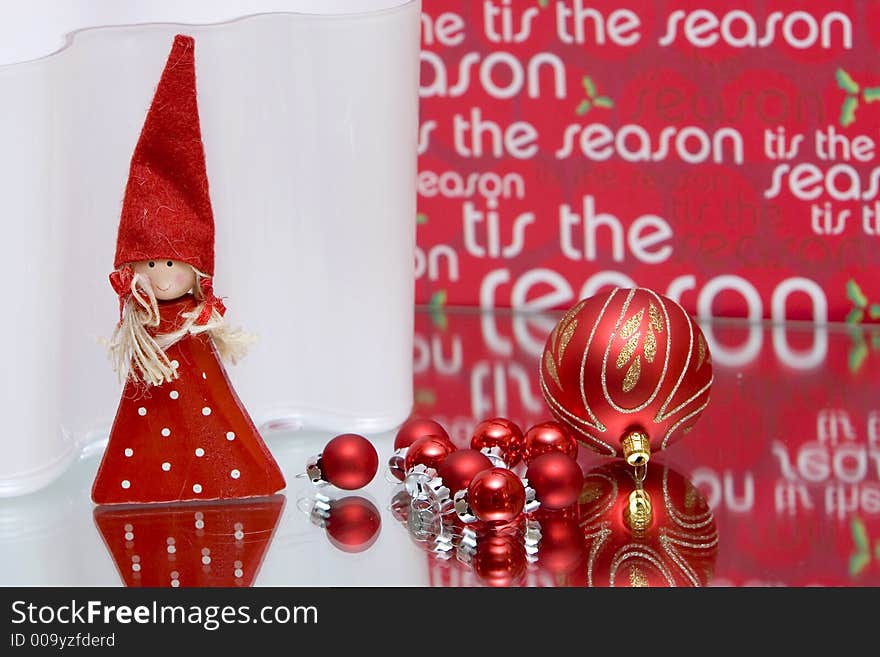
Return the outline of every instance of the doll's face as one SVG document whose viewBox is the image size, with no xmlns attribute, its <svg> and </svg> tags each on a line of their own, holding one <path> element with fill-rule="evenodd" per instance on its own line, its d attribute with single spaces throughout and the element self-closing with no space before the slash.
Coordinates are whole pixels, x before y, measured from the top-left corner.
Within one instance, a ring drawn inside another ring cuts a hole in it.
<svg viewBox="0 0 880 657">
<path fill-rule="evenodd" d="M 179 298 L 192 290 L 196 282 L 196 277 L 193 267 L 186 263 L 173 260 L 151 260 L 132 263 L 132 270 L 149 281 L 156 299 L 161 300 L 171 300 Z"/>
</svg>

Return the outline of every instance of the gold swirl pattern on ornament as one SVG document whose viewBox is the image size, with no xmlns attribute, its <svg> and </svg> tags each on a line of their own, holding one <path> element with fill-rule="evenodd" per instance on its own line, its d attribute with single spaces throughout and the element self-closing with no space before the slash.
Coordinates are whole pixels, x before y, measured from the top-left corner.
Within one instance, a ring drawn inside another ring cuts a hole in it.
<svg viewBox="0 0 880 657">
<path fill-rule="evenodd" d="M 604 522 L 596 532 L 592 533 L 585 533 L 584 537 L 586 541 L 594 537 L 596 539 L 591 546 L 587 567 L 587 584 L 590 588 L 594 586 L 593 573 L 595 561 L 605 543 L 612 534 L 612 532 L 609 528 L 610 523 Z"/>
<path fill-rule="evenodd" d="M 634 565 L 629 568 L 629 576 L 630 586 L 634 588 L 639 588 L 650 587 L 647 578 L 642 570 Z"/>
<path fill-rule="evenodd" d="M 623 392 L 630 392 L 637 384 L 639 380 L 641 372 L 640 358 L 636 358 L 628 370 L 622 382 L 622 388 Z"/>
<path fill-rule="evenodd" d="M 650 327 L 649 327 L 645 338 L 644 351 L 645 358 L 648 363 L 653 363 L 656 356 L 657 346 L 654 330 Z"/>
<path fill-rule="evenodd" d="M 667 346 L 665 350 L 663 367 L 655 387 L 646 400 L 634 408 L 624 408 L 615 403 L 608 390 L 607 377 L 607 365 L 614 337 L 617 333 L 626 314 L 636 289 L 631 289 L 621 311 L 605 350 L 601 372 L 601 382 L 604 399 L 612 409 L 618 412 L 627 414 L 639 412 L 652 403 L 659 393 L 666 378 L 669 365 L 671 336 L 667 331 Z M 653 296 L 662 309 L 662 303 L 657 294 L 650 290 L 641 288 L 645 292 Z M 582 361 L 582 378 L 585 365 Z M 582 379 L 581 385 L 582 394 L 584 389 Z M 615 291 L 620 290 L 615 287 Z M 666 312 L 664 307 L 663 312 Z"/>
<path fill-rule="evenodd" d="M 689 532 L 703 529 L 710 525 L 713 521 L 714 516 L 711 509 L 707 506 L 705 511 L 690 514 L 680 512 L 673 503 L 669 492 L 668 483 L 669 470 L 667 466 L 663 469 L 662 487 L 664 502 L 664 506 L 668 515 L 676 525 Z"/>
<path fill-rule="evenodd" d="M 558 349 L 558 360 L 560 365 L 565 351 L 573 336 L 578 325 L 578 321 L 575 319 L 568 324 L 564 328 L 561 333 L 559 346 Z"/>
<path fill-rule="evenodd" d="M 653 303 L 649 303 L 649 320 L 651 327 L 659 334 L 664 332 L 664 324 L 663 319 L 660 315 L 659 312 Z"/>
<path fill-rule="evenodd" d="M 586 358 L 598 326 L 614 296 L 620 291 L 620 288 L 614 288 L 609 294 L 600 311 L 592 327 L 581 358 L 580 375 L 580 390 L 582 402 L 587 413 L 597 427 L 601 427 L 601 431 L 605 431 L 608 429 L 598 419 L 592 411 L 586 398 L 584 382 L 585 378 L 585 374 Z M 603 388 L 605 383 L 604 363 L 603 364 L 602 376 Z M 605 393 L 607 398 L 607 390 Z"/>
<path fill-rule="evenodd" d="M 661 529 L 658 539 L 662 549 L 667 556 L 678 568 L 681 573 L 690 583 L 694 587 L 699 589 L 702 585 L 696 572 L 688 564 L 678 551 L 674 544 L 671 543 L 665 533 Z"/>
<path fill-rule="evenodd" d="M 644 313 L 644 307 L 635 315 L 625 322 L 620 331 L 620 338 L 625 340 L 633 336 L 641 323 Z"/>
<path fill-rule="evenodd" d="M 615 583 L 617 572 L 624 563 L 630 559 L 642 559 L 653 565 L 663 576 L 670 587 L 675 587 L 676 583 L 672 573 L 663 562 L 662 556 L 657 552 L 645 544 L 637 543 L 631 543 L 625 545 L 618 549 L 611 561 L 609 586 L 613 587 Z"/>
<path fill-rule="evenodd" d="M 545 367 L 554 381 L 560 389 L 564 389 L 559 378 L 555 362 L 550 351 L 544 351 L 544 363 Z"/>
<path fill-rule="evenodd" d="M 623 367 L 632 357 L 638 344 L 641 332 L 638 332 L 633 335 L 629 339 L 618 355 L 616 362 L 616 368 L 619 369 Z"/>
<path fill-rule="evenodd" d="M 686 323 L 688 327 L 689 336 L 689 340 L 686 360 L 677 380 L 669 395 L 658 411 L 654 421 L 659 422 L 664 421 L 686 406 L 688 401 L 669 412 L 665 410 L 674 398 L 688 370 L 691 361 L 694 342 L 694 333 L 690 318 L 682 306 L 676 304 L 679 310 L 685 317 Z M 667 335 L 667 342 L 666 363 L 668 360 L 673 338 L 671 328 Z M 665 306 L 661 306 L 666 320 L 666 325 L 670 326 L 668 315 Z M 665 377 L 665 366 L 664 368 L 664 379 Z"/>
<path fill-rule="evenodd" d="M 702 335 L 699 335 L 697 344 L 698 350 L 698 359 L 697 363 L 696 370 L 699 370 L 703 363 L 705 359 L 707 348 L 705 341 Z"/>
<path fill-rule="evenodd" d="M 578 417 L 566 409 L 556 398 L 550 390 L 547 384 L 542 371 L 539 374 L 541 389 L 546 401 L 555 409 L 569 420 L 573 422 L 601 432 L 607 431 L 607 428 L 601 425 L 598 426 L 590 423 L 588 420 Z"/>
<path fill-rule="evenodd" d="M 587 532 L 591 523 L 605 517 L 613 507 L 619 494 L 619 485 L 615 478 L 603 474 L 596 473 L 585 476 L 584 490 L 590 484 L 592 479 L 604 480 L 607 484 L 607 493 L 606 498 L 601 504 L 597 503 L 590 514 L 580 519 L 579 524 Z M 601 490 L 604 488 L 600 485 L 593 485 L 593 488 Z M 597 500 L 602 496 L 598 496 Z"/>
<path fill-rule="evenodd" d="M 674 431 L 685 422 L 702 412 L 708 406 L 708 399 L 706 402 L 690 413 L 684 416 L 669 428 L 662 441 L 661 445 L 661 449 L 665 449 L 667 446 L 670 438 Z"/>
</svg>

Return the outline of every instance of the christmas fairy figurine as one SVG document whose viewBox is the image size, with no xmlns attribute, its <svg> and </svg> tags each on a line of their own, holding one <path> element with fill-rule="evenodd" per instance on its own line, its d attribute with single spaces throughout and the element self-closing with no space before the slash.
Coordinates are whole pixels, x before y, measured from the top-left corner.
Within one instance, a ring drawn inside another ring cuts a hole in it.
<svg viewBox="0 0 880 657">
<path fill-rule="evenodd" d="M 226 325 L 224 304 L 213 292 L 214 227 L 197 106 L 193 38 L 177 35 L 133 155 L 119 224 L 115 262 L 110 281 L 119 298 L 120 319 L 110 344 L 111 358 L 126 382 L 109 440 L 92 488 L 92 499 L 99 504 L 145 503 L 240 498 L 269 495 L 285 487 L 284 477 L 230 384 L 220 358 L 236 361 L 247 345 L 247 335 Z"/>
</svg>

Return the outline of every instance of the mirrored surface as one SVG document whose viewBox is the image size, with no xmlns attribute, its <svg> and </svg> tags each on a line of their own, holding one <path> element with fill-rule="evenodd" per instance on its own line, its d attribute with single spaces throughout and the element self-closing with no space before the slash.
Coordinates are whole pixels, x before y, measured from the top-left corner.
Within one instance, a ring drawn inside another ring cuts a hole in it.
<svg viewBox="0 0 880 657">
<path fill-rule="evenodd" d="M 578 504 L 557 512 L 538 511 L 501 527 L 466 526 L 413 501 L 384 467 L 393 451 L 394 431 L 368 435 L 380 454 L 380 471 L 368 486 L 355 492 L 316 486 L 297 476 L 333 435 L 327 432 L 282 430 L 263 427 L 267 443 L 285 473 L 289 487 L 275 498 L 195 507 L 95 508 L 88 496 L 100 456 L 99 446 L 84 454 L 49 486 L 28 496 L 0 499 L 0 585 L 124 586 L 138 584 L 131 566 L 140 562 L 141 584 L 145 586 L 149 559 L 156 585 L 170 586 L 174 569 L 180 585 L 309 586 L 754 586 L 880 586 L 880 333 L 863 326 L 832 327 L 753 325 L 737 322 L 701 324 L 710 345 L 715 376 L 710 404 L 691 434 L 652 458 L 641 486 L 651 498 L 654 517 L 646 531 L 633 531 L 624 511 L 637 484 L 630 470 L 581 448 L 578 458 L 586 478 Z M 414 414 L 439 420 L 459 447 L 466 447 L 475 424 L 492 416 L 506 416 L 524 428 L 551 418 L 540 393 L 536 371 L 544 341 L 560 316 L 424 310 L 415 313 Z M 168 538 L 173 538 L 177 563 L 187 565 L 188 580 L 180 567 L 168 570 Z M 248 555 L 236 557 L 236 531 L 247 534 Z M 198 520 L 212 533 L 198 536 Z"/>
</svg>

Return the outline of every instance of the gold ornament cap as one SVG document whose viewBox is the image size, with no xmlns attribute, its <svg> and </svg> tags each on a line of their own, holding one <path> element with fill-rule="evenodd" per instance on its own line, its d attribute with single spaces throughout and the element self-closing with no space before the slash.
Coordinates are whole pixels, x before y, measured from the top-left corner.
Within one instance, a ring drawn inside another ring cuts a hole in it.
<svg viewBox="0 0 880 657">
<path fill-rule="evenodd" d="M 646 433 L 639 430 L 633 430 L 626 433 L 621 440 L 621 445 L 626 462 L 630 465 L 636 467 L 646 465 L 650 459 L 651 450 L 650 441 Z"/>
</svg>

